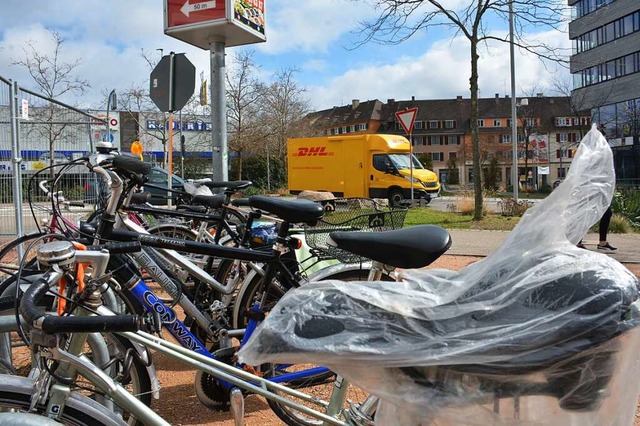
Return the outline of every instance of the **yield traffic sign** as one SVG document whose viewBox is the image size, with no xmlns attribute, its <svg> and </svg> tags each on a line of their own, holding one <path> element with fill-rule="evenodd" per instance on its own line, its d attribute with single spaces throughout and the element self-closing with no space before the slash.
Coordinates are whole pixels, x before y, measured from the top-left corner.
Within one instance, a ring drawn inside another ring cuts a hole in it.
<svg viewBox="0 0 640 426">
<path fill-rule="evenodd" d="M 399 111 L 395 113 L 397 119 L 400 123 L 404 129 L 407 134 L 411 135 L 418 109 L 417 107 L 412 107 L 414 108 L 409 108 L 402 111 Z"/>
</svg>

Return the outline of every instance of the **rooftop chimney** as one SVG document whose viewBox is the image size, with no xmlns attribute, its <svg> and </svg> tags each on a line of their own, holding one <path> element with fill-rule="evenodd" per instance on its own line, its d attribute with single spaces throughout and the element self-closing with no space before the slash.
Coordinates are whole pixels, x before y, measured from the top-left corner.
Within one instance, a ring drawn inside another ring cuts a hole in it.
<svg viewBox="0 0 640 426">
<path fill-rule="evenodd" d="M 395 99 L 391 98 L 390 97 L 387 101 L 388 104 L 394 103 L 395 101 Z"/>
<path fill-rule="evenodd" d="M 496 100 L 497 99 L 499 98 L 499 94 L 497 92 L 495 95 Z"/>
<path fill-rule="evenodd" d="M 412 96 L 411 99 L 411 101 L 415 101 L 415 96 Z"/>
<path fill-rule="evenodd" d="M 458 100 L 462 100 L 463 96 L 462 98 L 462 95 L 457 95 L 456 99 Z"/>
<path fill-rule="evenodd" d="M 540 92 L 535 95 L 540 98 L 545 96 L 544 95 L 542 92 Z"/>
<path fill-rule="evenodd" d="M 357 109 L 360 103 L 361 102 L 357 99 L 353 99 L 352 102 L 352 109 Z"/>
</svg>

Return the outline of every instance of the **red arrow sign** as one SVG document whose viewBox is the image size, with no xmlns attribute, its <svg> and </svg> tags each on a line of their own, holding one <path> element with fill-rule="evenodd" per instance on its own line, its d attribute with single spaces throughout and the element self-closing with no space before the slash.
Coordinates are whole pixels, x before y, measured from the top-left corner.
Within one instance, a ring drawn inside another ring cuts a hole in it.
<svg viewBox="0 0 640 426">
<path fill-rule="evenodd" d="M 199 23 L 207 21 L 226 19 L 225 8 L 225 0 L 204 1 L 190 0 L 166 0 L 167 14 L 167 28 Z"/>
<path fill-rule="evenodd" d="M 400 123 L 408 135 L 412 135 L 412 129 L 414 125 L 415 119 L 417 115 L 418 110 L 417 106 L 413 108 L 409 108 L 402 111 L 399 111 L 395 113 L 396 118 Z"/>
</svg>

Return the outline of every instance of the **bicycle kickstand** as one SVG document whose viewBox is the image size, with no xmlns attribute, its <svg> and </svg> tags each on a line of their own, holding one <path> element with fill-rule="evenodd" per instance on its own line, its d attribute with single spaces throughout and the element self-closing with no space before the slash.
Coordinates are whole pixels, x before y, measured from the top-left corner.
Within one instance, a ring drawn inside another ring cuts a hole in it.
<svg viewBox="0 0 640 426">
<path fill-rule="evenodd" d="M 230 400 L 231 410 L 233 414 L 234 422 L 234 426 L 244 426 L 244 399 L 243 394 L 241 389 L 237 388 L 232 388 L 230 395 Z"/>
</svg>

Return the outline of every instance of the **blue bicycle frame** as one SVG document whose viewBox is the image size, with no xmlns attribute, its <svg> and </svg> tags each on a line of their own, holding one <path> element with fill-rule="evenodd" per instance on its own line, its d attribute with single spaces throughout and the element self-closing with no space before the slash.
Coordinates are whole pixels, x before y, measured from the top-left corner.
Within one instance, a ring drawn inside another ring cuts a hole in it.
<svg viewBox="0 0 640 426">
<path fill-rule="evenodd" d="M 169 324 L 165 328 L 182 346 L 202 355 L 215 359 L 215 356 L 207 350 L 205 344 L 201 342 L 177 316 L 173 309 L 165 305 L 162 301 L 147 285 L 141 278 L 136 284 L 129 288 L 132 295 L 142 304 L 146 311 L 158 314 L 164 324 Z M 330 371 L 325 367 L 315 367 L 310 369 L 289 373 L 285 373 L 276 375 L 267 379 L 275 383 L 285 383 L 297 379 L 301 379 Z M 255 303 L 252 307 L 252 313 L 258 314 L 249 319 L 241 344 L 245 344 L 251 336 L 258 324 L 256 317 L 260 317 L 263 312 L 259 303 Z M 226 389 L 230 389 L 236 386 L 224 381 L 219 380 L 219 384 Z M 279 369 L 285 368 L 289 365 L 282 365 Z"/>
</svg>

